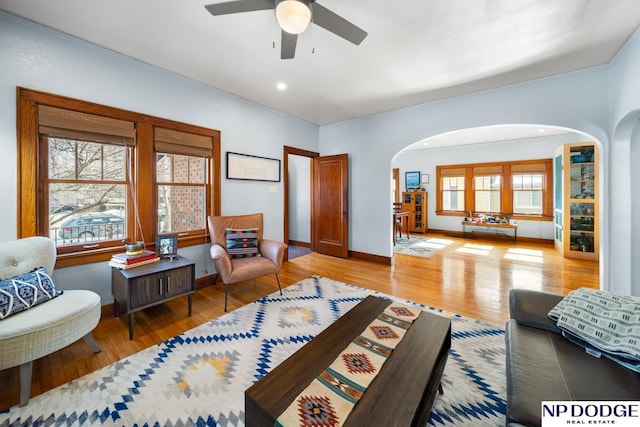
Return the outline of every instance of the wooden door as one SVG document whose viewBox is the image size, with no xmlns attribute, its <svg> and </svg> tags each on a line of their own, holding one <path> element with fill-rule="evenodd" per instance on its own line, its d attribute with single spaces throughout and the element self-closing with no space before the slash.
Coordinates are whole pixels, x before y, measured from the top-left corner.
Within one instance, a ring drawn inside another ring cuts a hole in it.
<svg viewBox="0 0 640 427">
<path fill-rule="evenodd" d="M 323 254 L 344 258 L 348 258 L 348 154 L 341 154 L 314 158 L 312 177 L 313 201 L 312 221 L 313 227 L 312 245 L 314 251 Z"/>
</svg>

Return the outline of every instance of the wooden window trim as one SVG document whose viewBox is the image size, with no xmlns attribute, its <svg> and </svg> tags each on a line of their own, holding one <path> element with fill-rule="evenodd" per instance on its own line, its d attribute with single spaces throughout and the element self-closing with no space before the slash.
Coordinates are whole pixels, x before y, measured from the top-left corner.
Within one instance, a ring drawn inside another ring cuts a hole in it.
<svg viewBox="0 0 640 427">
<path fill-rule="evenodd" d="M 40 211 L 41 197 L 38 193 L 38 178 L 40 171 L 33 167 L 40 164 L 38 120 L 38 106 L 43 105 L 135 122 L 137 132 L 132 175 L 138 188 L 156 188 L 155 177 L 155 155 L 153 139 L 155 126 L 208 136 L 213 139 L 211 166 L 209 170 L 209 191 L 207 191 L 207 215 L 219 215 L 221 211 L 221 159 L 221 148 L 220 131 L 174 121 L 76 99 L 18 87 L 16 91 L 17 109 L 17 170 L 18 174 L 17 203 L 17 238 L 43 235 L 43 230 L 39 229 L 39 225 L 43 220 L 45 213 Z M 157 198 L 154 191 L 137 191 L 137 205 L 139 214 L 140 228 L 134 225 L 129 235 L 134 239 L 144 238 L 148 247 L 154 247 L 156 234 Z M 122 251 L 122 247 L 106 248 L 57 255 L 56 267 L 62 267 L 109 260 L 114 253 Z M 204 232 L 179 238 L 179 246 L 182 247 L 206 243 L 209 238 L 206 228 Z"/>
</svg>

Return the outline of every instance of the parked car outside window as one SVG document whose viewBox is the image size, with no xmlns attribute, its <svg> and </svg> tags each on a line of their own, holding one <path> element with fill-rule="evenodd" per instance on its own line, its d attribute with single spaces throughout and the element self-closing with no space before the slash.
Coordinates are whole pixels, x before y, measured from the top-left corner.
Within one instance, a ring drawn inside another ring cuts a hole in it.
<svg viewBox="0 0 640 427">
<path fill-rule="evenodd" d="M 77 240 L 81 241 L 106 240 L 110 239 L 121 238 L 125 236 L 125 221 L 122 217 L 108 213 L 101 213 L 97 214 L 88 214 L 73 217 L 63 223 L 59 232 L 59 236 L 65 240 Z"/>
</svg>

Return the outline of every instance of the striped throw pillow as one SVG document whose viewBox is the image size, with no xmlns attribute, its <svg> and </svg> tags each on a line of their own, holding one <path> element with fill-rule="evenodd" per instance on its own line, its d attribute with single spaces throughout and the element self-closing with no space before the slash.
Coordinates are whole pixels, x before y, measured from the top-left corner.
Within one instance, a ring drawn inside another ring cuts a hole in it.
<svg viewBox="0 0 640 427">
<path fill-rule="evenodd" d="M 226 229 L 226 250 L 230 257 L 235 258 L 241 258 L 257 256 L 259 255 L 258 242 L 258 228 L 252 228 L 250 229 Z"/>
</svg>

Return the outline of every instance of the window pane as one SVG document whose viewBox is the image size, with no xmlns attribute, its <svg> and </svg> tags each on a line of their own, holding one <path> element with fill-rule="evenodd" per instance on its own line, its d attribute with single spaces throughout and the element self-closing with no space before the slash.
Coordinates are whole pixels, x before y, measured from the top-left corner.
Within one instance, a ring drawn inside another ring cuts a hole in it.
<svg viewBox="0 0 640 427">
<path fill-rule="evenodd" d="M 49 142 L 49 179 L 124 181 L 125 177 L 125 147 L 86 141 L 78 141 L 66 139 L 52 138 Z"/>
<path fill-rule="evenodd" d="M 443 209 L 453 211 L 464 211 L 464 191 L 443 191 Z"/>
<path fill-rule="evenodd" d="M 208 162 L 206 158 L 164 153 L 156 153 L 156 174 L 158 182 L 163 184 L 158 185 L 158 232 L 162 233 L 169 232 L 181 232 L 204 229 L 206 225 L 206 191 Z"/>
<path fill-rule="evenodd" d="M 501 210 L 500 200 L 501 196 L 500 187 L 500 182 L 501 176 L 497 175 L 492 176 L 482 176 L 474 177 L 475 195 L 475 211 L 480 212 L 500 212 Z"/>
<path fill-rule="evenodd" d="M 121 184 L 50 183 L 49 188 L 49 237 L 59 246 L 64 246 L 98 242 L 116 239 L 124 239 L 126 235 L 126 186 Z"/>
<path fill-rule="evenodd" d="M 464 177 L 446 177 L 442 179 L 443 181 L 443 190 L 464 190 L 464 185 L 465 181 Z"/>
<path fill-rule="evenodd" d="M 158 230 L 160 233 L 196 230 L 205 228 L 205 205 L 206 199 L 204 186 L 164 185 L 158 186 Z"/>
<path fill-rule="evenodd" d="M 161 183 L 193 183 L 202 184 L 206 183 L 206 158 L 162 153 L 156 153 L 157 173 L 157 181 Z"/>
</svg>

